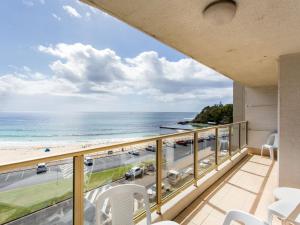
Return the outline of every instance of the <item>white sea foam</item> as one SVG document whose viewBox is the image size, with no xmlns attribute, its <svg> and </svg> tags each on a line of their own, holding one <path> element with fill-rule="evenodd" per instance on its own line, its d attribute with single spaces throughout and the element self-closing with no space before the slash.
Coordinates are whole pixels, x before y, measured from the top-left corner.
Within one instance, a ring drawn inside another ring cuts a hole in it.
<svg viewBox="0 0 300 225">
<path fill-rule="evenodd" d="M 87 148 L 95 146 L 100 146 L 107 145 L 115 143 L 119 143 L 133 141 L 142 138 L 107 138 L 109 139 L 89 140 L 80 141 L 76 140 L 60 140 L 54 141 L 56 140 L 36 141 L 0 141 L 0 150 L 4 150 L 3 149 L 7 150 L 11 149 L 16 150 L 28 149 L 30 148 L 34 149 L 55 148 L 67 148 L 68 146 L 74 148 L 74 147 L 79 148 Z"/>
</svg>

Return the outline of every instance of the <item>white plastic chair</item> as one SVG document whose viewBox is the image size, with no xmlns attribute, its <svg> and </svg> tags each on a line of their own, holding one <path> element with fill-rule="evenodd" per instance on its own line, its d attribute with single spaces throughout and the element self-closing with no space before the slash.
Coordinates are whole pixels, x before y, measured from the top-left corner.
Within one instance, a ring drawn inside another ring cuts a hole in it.
<svg viewBox="0 0 300 225">
<path fill-rule="evenodd" d="M 275 202 L 268 206 L 268 221 L 270 225 L 272 225 L 273 217 L 274 216 L 276 216 L 282 219 L 285 224 L 287 224 L 286 222 L 288 219 L 290 223 L 291 222 L 296 225 L 300 225 L 300 216 L 299 212 L 294 212 L 299 206 L 300 205 L 300 201 L 297 199 L 291 200 L 293 199 L 289 199 L 285 200 L 280 200 Z M 298 213 L 292 221 L 289 218 L 292 213 Z"/>
<path fill-rule="evenodd" d="M 270 154 L 270 157 L 273 161 L 274 159 L 274 149 L 278 149 L 278 144 L 279 140 L 278 139 L 278 134 L 276 133 L 271 134 L 268 138 L 266 144 L 262 145 L 261 150 L 261 157 L 263 154 L 264 149 L 268 149 Z"/>
<path fill-rule="evenodd" d="M 145 187 L 140 185 L 132 184 L 126 184 L 122 185 L 115 186 L 107 190 L 99 195 L 96 200 L 96 224 L 101 225 L 101 221 L 100 217 L 101 209 L 106 199 L 109 199 L 111 207 L 112 215 L 112 225 L 134 225 L 133 219 L 134 209 L 134 195 L 139 194 L 143 196 L 144 202 L 144 207 L 146 211 L 146 217 L 147 225 L 151 225 L 151 216 L 148 195 Z M 154 224 L 156 225 L 178 225 L 177 223 L 169 221 L 164 221 L 160 222 Z"/>
<path fill-rule="evenodd" d="M 227 214 L 225 219 L 223 223 L 223 225 L 230 225 L 232 221 L 236 221 L 240 222 L 245 225 L 266 225 L 268 224 L 264 221 L 258 218 L 253 215 L 249 214 L 249 213 L 238 210 L 230 210 Z"/>
<path fill-rule="evenodd" d="M 289 200 L 289 199 L 293 200 L 298 199 L 300 203 L 300 189 L 287 187 L 277 187 L 273 192 L 273 196 L 274 194 L 275 199 L 280 200 Z"/>
</svg>

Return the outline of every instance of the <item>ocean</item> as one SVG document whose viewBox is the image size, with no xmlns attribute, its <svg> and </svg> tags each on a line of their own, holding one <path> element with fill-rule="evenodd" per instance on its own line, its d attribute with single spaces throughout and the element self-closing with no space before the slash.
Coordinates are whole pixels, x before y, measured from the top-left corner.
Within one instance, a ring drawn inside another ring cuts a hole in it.
<svg viewBox="0 0 300 225">
<path fill-rule="evenodd" d="M 1 146 L 18 143 L 41 143 L 41 144 L 62 142 L 69 143 L 71 142 L 80 143 L 95 141 L 101 144 L 101 140 L 120 140 L 125 139 L 147 137 L 162 134 L 174 133 L 177 130 L 161 129 L 160 126 L 168 126 L 182 128 L 193 128 L 189 125 L 177 125 L 178 121 L 194 118 L 197 113 L 193 112 L 99 112 L 67 113 L 25 112 L 0 112 L 0 142 Z"/>
</svg>

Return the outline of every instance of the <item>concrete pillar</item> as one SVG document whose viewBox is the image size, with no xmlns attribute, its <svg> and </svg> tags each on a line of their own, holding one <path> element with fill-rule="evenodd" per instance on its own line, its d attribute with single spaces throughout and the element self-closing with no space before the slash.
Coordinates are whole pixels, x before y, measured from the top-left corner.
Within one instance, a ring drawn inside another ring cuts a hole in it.
<svg viewBox="0 0 300 225">
<path fill-rule="evenodd" d="M 294 54 L 280 56 L 279 61 L 279 135 L 280 139 L 279 148 L 279 186 L 287 186 L 300 188 L 300 53 Z"/>
<path fill-rule="evenodd" d="M 248 131 L 248 146 L 256 149 L 260 149 L 263 144 L 265 144 L 267 139 L 270 134 L 278 131 L 278 112 L 278 86 L 265 86 L 263 87 L 245 87 L 245 119 L 249 122 Z M 264 153 L 268 153 L 267 151 Z"/>
<path fill-rule="evenodd" d="M 233 122 L 245 121 L 245 87 L 241 84 L 235 81 L 234 80 L 233 87 Z"/>
<path fill-rule="evenodd" d="M 277 86 L 251 87 L 246 87 L 241 84 L 237 82 L 234 82 L 233 89 L 233 118 L 234 122 L 246 120 L 249 122 L 248 131 L 248 146 L 258 151 L 254 151 L 258 153 L 261 145 L 265 143 L 268 137 L 271 133 L 277 132 L 277 94 Z"/>
</svg>

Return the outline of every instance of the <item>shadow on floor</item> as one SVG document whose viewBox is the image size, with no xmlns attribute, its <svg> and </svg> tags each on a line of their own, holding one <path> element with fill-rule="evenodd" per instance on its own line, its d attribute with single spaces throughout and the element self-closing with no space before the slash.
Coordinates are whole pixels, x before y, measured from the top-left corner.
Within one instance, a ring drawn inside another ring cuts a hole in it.
<svg viewBox="0 0 300 225">
<path fill-rule="evenodd" d="M 222 224 L 227 211 L 231 209 L 239 209 L 255 214 L 266 187 L 267 182 L 271 174 L 274 164 L 275 163 L 267 158 L 254 155 L 248 155 L 237 165 L 230 170 L 214 184 L 202 194 L 175 218 L 175 221 L 183 225 L 213 225 Z M 268 192 L 272 192 L 272 190 L 268 190 Z"/>
</svg>

